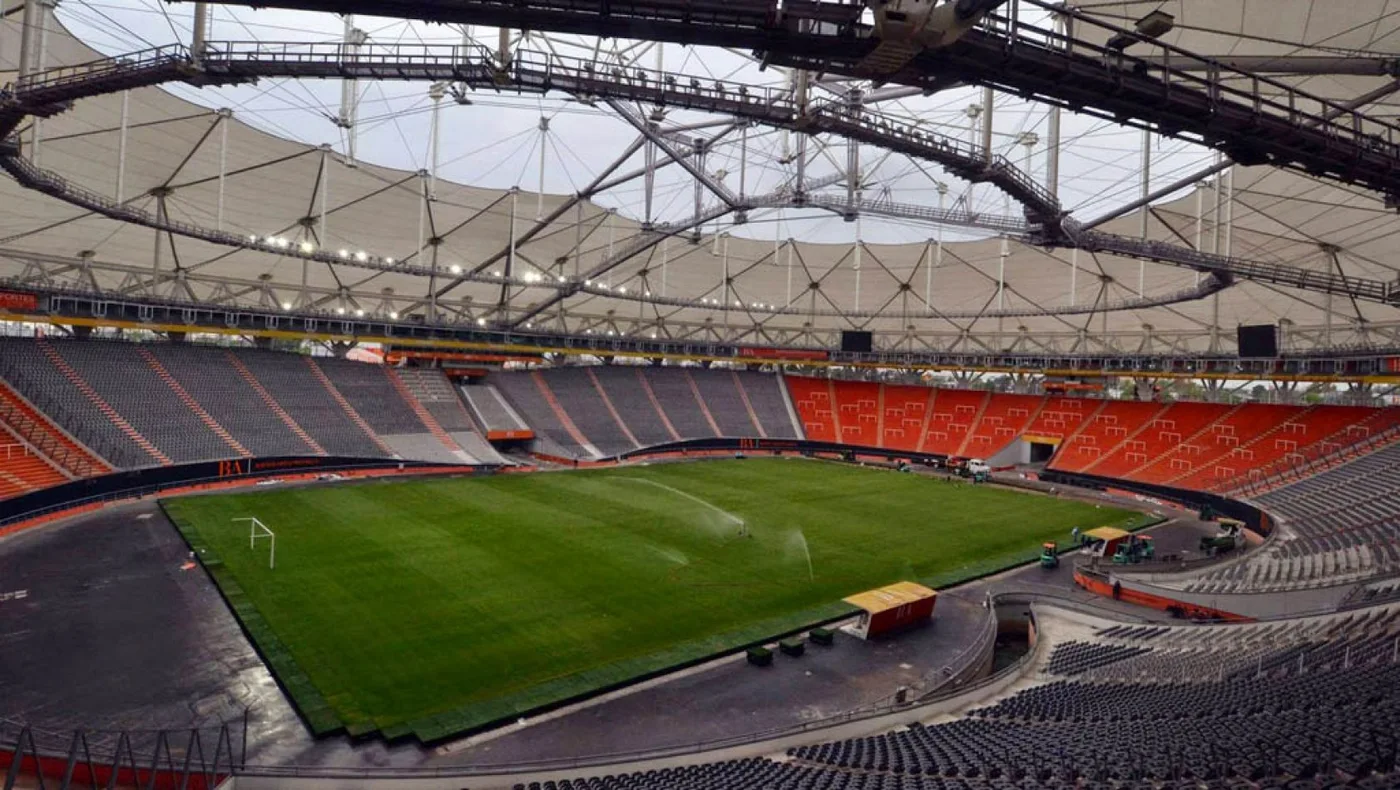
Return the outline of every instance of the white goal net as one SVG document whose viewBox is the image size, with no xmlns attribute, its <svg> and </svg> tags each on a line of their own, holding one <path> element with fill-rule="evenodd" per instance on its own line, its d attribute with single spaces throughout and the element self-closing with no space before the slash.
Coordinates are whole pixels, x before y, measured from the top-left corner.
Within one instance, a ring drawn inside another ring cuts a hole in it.
<svg viewBox="0 0 1400 790">
<path fill-rule="evenodd" d="M 267 539 L 269 546 L 269 569 L 275 569 L 275 533 L 256 517 L 234 518 L 233 522 L 247 522 L 249 526 L 249 535 L 250 549 L 256 549 L 258 539 Z"/>
</svg>

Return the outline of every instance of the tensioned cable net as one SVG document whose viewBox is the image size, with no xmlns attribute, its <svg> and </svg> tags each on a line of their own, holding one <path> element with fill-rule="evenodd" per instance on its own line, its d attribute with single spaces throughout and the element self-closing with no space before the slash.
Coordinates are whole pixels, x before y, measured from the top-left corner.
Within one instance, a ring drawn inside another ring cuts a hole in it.
<svg viewBox="0 0 1400 790">
<path fill-rule="evenodd" d="M 1232 351 L 1235 325 L 1282 322 L 1286 350 L 1398 345 L 1394 215 L 1374 173 L 1310 175 L 1304 163 L 1255 160 L 1233 139 L 1201 140 L 1195 130 L 1060 108 L 1056 96 L 1020 97 L 1011 82 L 986 91 L 966 68 L 924 83 L 792 67 L 781 51 L 764 63 L 751 50 L 289 10 L 214 6 L 198 57 L 191 50 L 195 6 L 144 0 L 83 0 L 45 17 L 33 79 L 17 81 L 25 14 L 8 7 L 0 25 L 0 68 L 22 110 L 0 188 L 0 277 L 12 284 L 235 306 L 554 332 L 829 347 L 840 329 L 872 329 L 881 349 L 1112 353 Z M 1165 68 L 1212 79 L 1226 101 L 1308 109 L 1298 129 L 1351 126 L 1383 145 L 1393 119 L 1399 4 L 1366 0 L 1335 8 L 1307 0 L 1082 4 L 1061 15 L 1029 0 L 998 7 L 976 33 L 1041 37 L 1071 52 L 1094 52 L 1155 10 L 1174 20 L 1158 41 L 1129 43 L 1130 75 Z M 60 112 L 35 111 L 43 90 L 75 90 L 49 70 L 114 57 L 103 69 L 150 67 L 144 82 L 98 84 L 87 68 L 79 96 Z"/>
</svg>

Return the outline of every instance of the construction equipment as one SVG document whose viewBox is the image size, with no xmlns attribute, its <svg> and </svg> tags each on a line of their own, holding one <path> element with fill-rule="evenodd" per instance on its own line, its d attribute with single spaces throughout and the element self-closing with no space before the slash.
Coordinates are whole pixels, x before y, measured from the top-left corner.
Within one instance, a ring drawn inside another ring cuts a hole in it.
<svg viewBox="0 0 1400 790">
<path fill-rule="evenodd" d="M 1112 556 L 1113 562 L 1117 564 L 1135 564 L 1150 560 L 1155 556 L 1155 547 L 1153 539 L 1149 536 L 1130 535 L 1125 539 L 1119 542 Z"/>
<path fill-rule="evenodd" d="M 1223 518 L 1218 523 L 1220 532 L 1213 536 L 1203 536 L 1199 543 L 1199 549 L 1208 556 L 1213 556 L 1234 550 L 1244 543 L 1243 523 L 1235 519 Z"/>
<path fill-rule="evenodd" d="M 1048 541 L 1042 544 L 1042 550 L 1039 559 L 1040 567 L 1044 569 L 1052 569 L 1057 568 L 1059 564 L 1058 549 L 1057 543 L 1053 541 Z"/>
</svg>

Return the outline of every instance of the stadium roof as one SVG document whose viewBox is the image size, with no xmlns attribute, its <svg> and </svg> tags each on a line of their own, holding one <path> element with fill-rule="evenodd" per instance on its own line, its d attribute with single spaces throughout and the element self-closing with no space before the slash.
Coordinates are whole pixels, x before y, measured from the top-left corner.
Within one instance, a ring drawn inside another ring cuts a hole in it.
<svg viewBox="0 0 1400 790">
<path fill-rule="evenodd" d="M 1392 306 L 1239 279 L 1217 295 L 1143 308 L 1203 286 L 1196 271 L 1108 254 L 1044 248 L 963 224 L 933 224 L 910 214 L 937 205 L 936 183 L 948 186 L 946 204 L 982 218 L 1022 217 L 991 185 L 970 186 L 931 163 L 859 146 L 861 220 L 845 223 L 847 143 L 825 136 L 813 143 L 805 176 L 838 212 L 794 205 L 795 133 L 725 123 L 727 116 L 673 110 L 657 126 L 702 126 L 664 138 L 685 159 L 690 134 L 719 134 L 703 167 L 735 193 L 744 166 L 748 196 L 762 195 L 741 225 L 730 212 L 658 244 L 626 260 L 620 253 L 646 235 L 640 178 L 574 201 L 569 194 L 539 194 L 526 184 L 577 190 L 606 172 L 616 176 L 645 169 L 638 131 L 600 103 L 567 103 L 588 121 L 572 122 L 558 98 L 465 95 L 473 120 L 443 126 L 458 159 L 509 166 L 522 189 L 507 189 L 489 167 L 476 186 L 454 181 L 451 167 L 435 180 L 425 178 L 427 108 L 421 84 L 384 96 L 384 112 L 373 120 L 381 140 L 395 130 L 418 160 L 408 162 L 389 145 L 361 145 L 358 162 L 347 161 L 344 131 L 312 122 L 332 84 L 273 80 L 247 88 L 148 87 L 81 100 L 72 110 L 42 121 L 40 146 L 25 150 L 32 161 L 80 187 L 191 225 L 346 252 L 345 263 L 310 262 L 261 250 L 236 249 L 110 219 L 0 179 L 0 276 L 24 282 L 209 302 L 397 315 L 424 310 L 427 293 L 436 292 L 443 319 L 465 322 L 513 320 L 556 293 L 559 280 L 617 261 L 597 282 L 528 319 L 531 329 L 828 346 L 836 329 L 874 329 L 883 348 L 1156 352 L 1232 350 L 1235 325 L 1285 321 L 1285 347 L 1400 345 L 1400 320 Z M 1400 278 L 1394 213 L 1377 193 L 1270 167 L 1238 167 L 1154 202 L 1144 223 L 1148 239 L 1261 261 L 1384 281 Z M 1280 59 L 1258 69 L 1339 102 L 1374 96 L 1358 110 L 1393 117 L 1400 3 L 1363 0 L 1340 5 L 1298 0 L 1181 0 L 1152 4 L 1176 15 L 1169 41 L 1204 55 Z M 1139 197 L 1141 133 L 1066 115 L 1060 193 L 1074 220 L 1089 221 Z M 1045 107 L 998 96 L 997 149 L 1044 179 L 1044 152 L 1025 145 L 1025 131 L 1047 139 Z M 966 135 L 963 108 L 981 94 L 958 88 L 946 94 L 890 100 L 873 111 Z M 1154 136 L 1150 185 L 1154 190 L 1213 163 L 1213 152 Z M 683 224 L 694 211 L 693 180 L 660 153 L 655 219 Z M 774 87 L 774 76 L 731 53 L 698 49 L 670 57 L 681 72 L 707 75 L 706 56 L 730 66 L 726 78 Z M 505 130 L 474 127 L 492 101 L 515 102 L 491 115 L 517 123 L 520 141 L 542 116 L 554 123 L 539 139 L 541 179 L 534 178 L 535 141 L 525 155 L 498 144 Z M 48 37 L 49 65 L 81 63 L 102 55 L 58 26 Z M 0 83 L 14 78 L 20 15 L 15 13 L 0 26 Z M 1143 3 L 1084 3 L 1081 12 L 1122 26 L 1142 16 Z M 514 258 L 514 286 L 486 281 L 453 284 L 455 274 L 476 270 L 488 277 Z M 1143 233 L 1141 212 L 1132 212 L 1098 227 L 1131 238 Z M 218 112 L 218 106 L 254 106 L 258 96 L 284 97 L 285 107 Z M 79 3 L 69 26 L 91 32 L 94 7 Z M 359 252 L 396 263 L 376 270 L 354 259 Z M 436 278 L 403 272 L 404 265 L 437 265 Z M 708 190 L 695 189 L 705 210 L 720 203 Z M 229 10 L 217 25 L 257 17 Z M 555 46 L 539 34 L 515 46 Z M 296 124 L 276 121 L 300 101 Z"/>
</svg>

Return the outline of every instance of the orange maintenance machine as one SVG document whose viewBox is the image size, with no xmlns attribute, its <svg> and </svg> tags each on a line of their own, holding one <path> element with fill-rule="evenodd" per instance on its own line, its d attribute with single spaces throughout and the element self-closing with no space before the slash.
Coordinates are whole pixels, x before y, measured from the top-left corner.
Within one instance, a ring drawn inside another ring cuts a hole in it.
<svg viewBox="0 0 1400 790">
<path fill-rule="evenodd" d="M 844 601 L 863 610 L 858 622 L 847 630 L 864 639 L 874 638 L 927 620 L 932 616 L 937 596 L 936 591 L 914 582 L 901 582 L 847 597 Z"/>
</svg>

